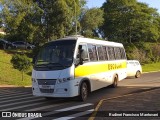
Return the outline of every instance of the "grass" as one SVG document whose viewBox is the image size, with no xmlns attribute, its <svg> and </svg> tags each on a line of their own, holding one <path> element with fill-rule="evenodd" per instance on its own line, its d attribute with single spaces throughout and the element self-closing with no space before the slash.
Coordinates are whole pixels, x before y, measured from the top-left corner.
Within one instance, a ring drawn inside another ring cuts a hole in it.
<svg viewBox="0 0 160 120">
<path fill-rule="evenodd" d="M 142 68 L 143 72 L 147 72 L 156 71 L 160 71 L 160 62 L 156 62 L 158 63 L 147 64 L 143 65 Z"/>
<path fill-rule="evenodd" d="M 22 82 L 22 73 L 19 71 L 13 68 L 11 63 L 10 62 L 10 61 L 14 52 L 14 51 L 12 51 L 13 53 L 12 53 L 9 51 L 0 50 L 0 85 L 9 85 L 24 86 L 30 86 L 31 84 L 31 70 L 27 73 L 24 74 L 24 79 Z"/>
</svg>

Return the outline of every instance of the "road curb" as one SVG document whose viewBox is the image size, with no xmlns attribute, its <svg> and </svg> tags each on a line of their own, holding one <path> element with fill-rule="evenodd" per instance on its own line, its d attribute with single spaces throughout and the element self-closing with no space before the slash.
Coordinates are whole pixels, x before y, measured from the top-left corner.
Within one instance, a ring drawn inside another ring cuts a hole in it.
<svg viewBox="0 0 160 120">
<path fill-rule="evenodd" d="M 32 86 L 21 86 L 9 85 L 0 85 L 0 88 L 28 88 Z"/>
<path fill-rule="evenodd" d="M 158 71 L 156 71 L 144 72 L 141 74 L 149 73 L 160 72 L 160 70 Z"/>
</svg>

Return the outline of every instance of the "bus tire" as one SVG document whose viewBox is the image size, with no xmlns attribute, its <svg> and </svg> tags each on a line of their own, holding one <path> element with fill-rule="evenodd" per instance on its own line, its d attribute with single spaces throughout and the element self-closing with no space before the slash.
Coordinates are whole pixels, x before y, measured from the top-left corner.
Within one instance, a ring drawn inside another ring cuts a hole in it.
<svg viewBox="0 0 160 120">
<path fill-rule="evenodd" d="M 88 87 L 86 82 L 82 82 L 81 86 L 80 87 L 80 91 L 79 100 L 81 101 L 85 101 L 87 99 L 89 91 Z"/>
<path fill-rule="evenodd" d="M 137 71 L 135 77 L 135 78 L 139 78 L 141 76 L 141 72 L 139 71 Z"/>
<path fill-rule="evenodd" d="M 112 88 L 116 88 L 118 85 L 118 76 L 116 75 L 115 74 L 113 84 L 111 86 Z"/>
</svg>

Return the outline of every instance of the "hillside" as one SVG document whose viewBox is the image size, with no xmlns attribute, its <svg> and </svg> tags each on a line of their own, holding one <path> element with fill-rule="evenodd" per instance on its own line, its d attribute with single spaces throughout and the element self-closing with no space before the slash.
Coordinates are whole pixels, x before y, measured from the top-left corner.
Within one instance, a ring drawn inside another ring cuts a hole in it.
<svg viewBox="0 0 160 120">
<path fill-rule="evenodd" d="M 21 76 L 22 78 L 22 76 L 21 72 L 13 68 L 11 62 L 10 64 L 11 57 L 12 59 L 12 54 L 8 54 L 10 53 L 2 50 L 0 50 L 0 85 L 11 85 L 26 86 L 30 86 L 31 84 L 31 72 L 26 73 L 24 74 L 24 78 L 23 82 Z"/>
</svg>

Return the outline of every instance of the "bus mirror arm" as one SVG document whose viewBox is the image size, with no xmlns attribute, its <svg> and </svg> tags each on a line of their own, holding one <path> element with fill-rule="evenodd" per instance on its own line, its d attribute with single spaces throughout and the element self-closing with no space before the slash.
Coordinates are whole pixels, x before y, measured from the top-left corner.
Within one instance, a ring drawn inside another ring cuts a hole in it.
<svg viewBox="0 0 160 120">
<path fill-rule="evenodd" d="M 85 55 L 83 50 L 80 50 L 79 57 L 78 55 L 76 61 L 75 59 L 75 64 L 76 66 L 81 65 L 83 65 L 83 62 L 86 60 Z"/>
<path fill-rule="evenodd" d="M 76 67 L 83 64 L 83 60 L 78 58 L 74 60 L 76 62 L 74 62 Z"/>
<path fill-rule="evenodd" d="M 75 66 L 82 65 L 83 65 L 84 59 L 85 61 L 85 56 L 82 54 L 80 54 L 79 58 L 75 59 Z"/>
</svg>

